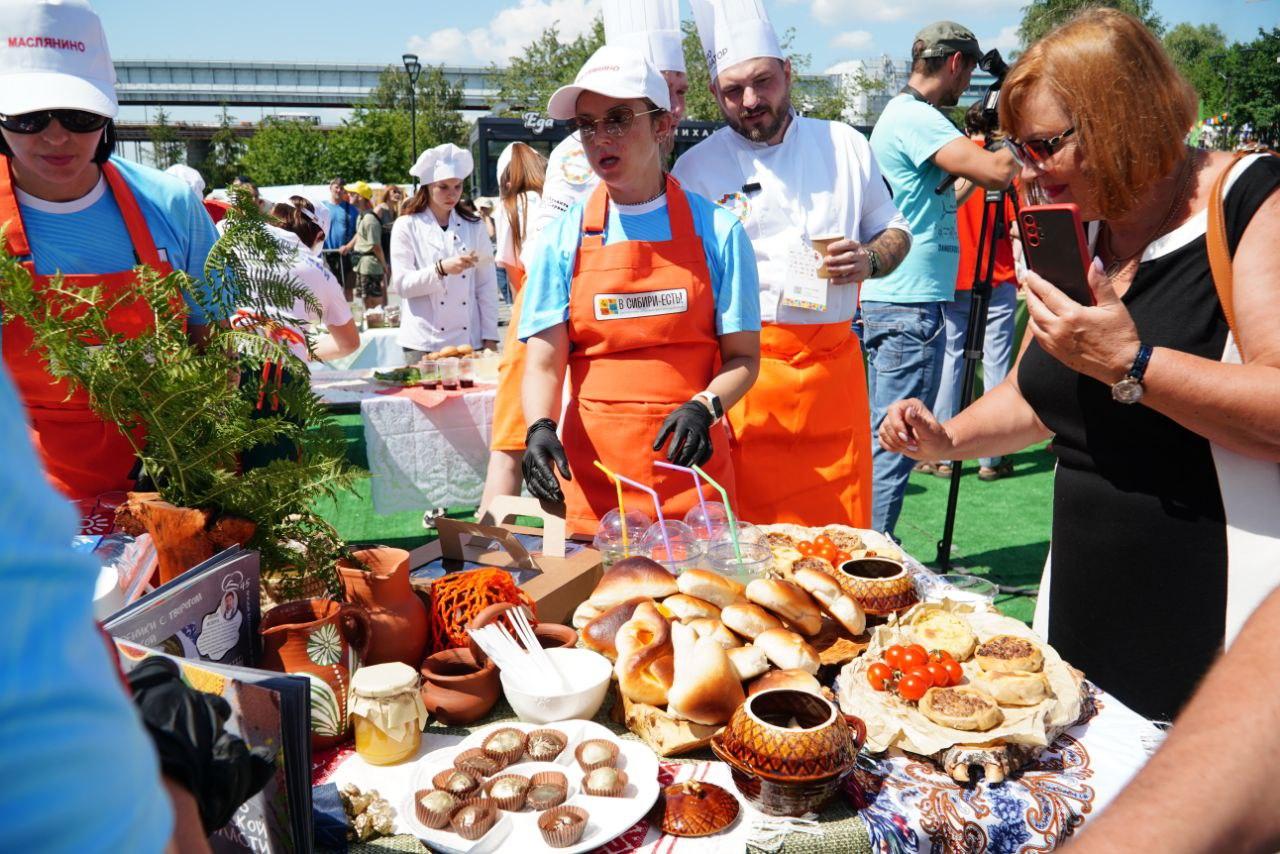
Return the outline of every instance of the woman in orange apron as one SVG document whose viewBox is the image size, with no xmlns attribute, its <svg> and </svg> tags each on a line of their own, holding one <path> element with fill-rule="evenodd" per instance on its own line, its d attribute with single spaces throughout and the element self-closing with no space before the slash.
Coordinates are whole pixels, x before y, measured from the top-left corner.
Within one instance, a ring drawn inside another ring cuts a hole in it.
<svg viewBox="0 0 1280 854">
<path fill-rule="evenodd" d="M 512 296 L 512 312 L 503 345 L 494 409 L 491 450 L 484 491 L 478 514 L 482 516 L 493 498 L 500 495 L 519 494 L 522 480 L 521 466 L 525 445 L 526 426 L 520 399 L 524 368 L 524 345 L 517 336 L 525 275 L 522 253 L 532 236 L 529 226 L 537 217 L 545 175 L 546 158 L 524 143 L 512 143 L 502 153 L 496 167 L 502 208 L 496 215 L 496 261 L 506 272 Z"/>
<path fill-rule="evenodd" d="M 540 237 L 535 261 L 530 265 L 519 335 L 528 342 L 522 400 L 529 424 L 523 470 L 531 493 L 543 499 L 564 500 L 570 531 L 590 535 L 602 515 L 617 504 L 616 488 L 593 462 L 656 489 L 667 516 L 678 518 L 698 500 L 689 478 L 653 466 L 662 457 L 682 465 L 699 464 L 732 492 L 733 472 L 723 415 L 750 387 L 760 367 L 758 285 L 750 243 L 737 220 L 704 198 L 686 192 L 661 169 L 660 142 L 673 129 L 667 84 L 648 58 L 632 48 L 605 46 L 588 61 L 573 84 L 556 92 L 549 105 L 550 116 L 571 121 L 602 184 L 584 205 L 572 208 Z M 567 368 L 570 394 L 561 437 L 554 419 L 560 414 L 560 390 Z M 624 501 L 634 509 L 652 506 L 647 494 L 624 488 Z"/>
<path fill-rule="evenodd" d="M 40 291 L 58 271 L 70 286 L 101 286 L 103 300 L 114 301 L 134 288 L 136 264 L 146 264 L 164 276 L 179 266 L 198 275 L 217 233 L 191 190 L 177 179 L 132 163 L 110 160 L 116 102 L 108 84 L 59 67 L 63 59 L 38 46 L 30 48 L 29 62 L 48 65 L 45 83 L 24 87 L 8 79 L 0 94 L 0 224 L 5 230 L 5 251 L 22 262 Z M 134 487 L 135 447 L 144 437 L 124 435 L 116 425 L 104 422 L 91 409 L 85 391 L 73 391 L 48 373 L 43 353 L 31 349 L 33 333 L 21 320 L 11 319 L 0 333 L 4 360 L 24 403 L 34 442 L 51 482 L 69 498 L 80 500 Z M 129 338 L 152 329 L 153 319 L 145 302 L 125 300 L 112 310 L 107 323 L 112 330 Z M 192 335 L 203 329 L 203 315 L 191 313 Z M 147 211 L 163 224 L 150 221 L 140 200 L 145 198 Z M 158 247 L 154 234 L 165 236 L 164 247 Z"/>
</svg>

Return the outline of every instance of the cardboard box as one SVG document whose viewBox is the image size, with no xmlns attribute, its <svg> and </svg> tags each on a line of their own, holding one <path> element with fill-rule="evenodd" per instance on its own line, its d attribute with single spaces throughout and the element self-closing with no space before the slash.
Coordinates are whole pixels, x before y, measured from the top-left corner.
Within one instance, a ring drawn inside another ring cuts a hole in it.
<svg viewBox="0 0 1280 854">
<path fill-rule="evenodd" d="M 432 580 L 449 573 L 478 568 L 500 568 L 508 571 L 535 603 L 539 622 L 570 624 L 573 612 L 593 591 L 603 572 L 601 554 L 588 546 L 565 540 L 565 520 L 547 512 L 536 499 L 506 496 L 494 500 L 490 515 L 494 524 L 469 523 L 442 517 L 434 519 L 440 538 L 412 552 L 410 558 L 411 578 L 414 588 L 423 593 L 428 592 Z M 542 519 L 544 528 L 526 527 L 503 523 L 516 515 Z"/>
</svg>

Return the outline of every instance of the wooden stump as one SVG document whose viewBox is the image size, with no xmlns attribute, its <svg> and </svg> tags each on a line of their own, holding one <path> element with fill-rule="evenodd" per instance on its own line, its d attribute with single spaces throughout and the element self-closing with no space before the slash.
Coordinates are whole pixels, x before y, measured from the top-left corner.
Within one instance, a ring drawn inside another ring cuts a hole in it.
<svg viewBox="0 0 1280 854">
<path fill-rule="evenodd" d="M 161 584 L 165 583 L 233 545 L 244 545 L 256 532 L 256 524 L 242 518 L 218 515 L 212 511 L 175 506 L 163 500 L 158 493 L 131 493 L 127 500 L 116 509 L 116 526 L 134 537 L 146 533 L 150 535 L 157 551 Z"/>
</svg>

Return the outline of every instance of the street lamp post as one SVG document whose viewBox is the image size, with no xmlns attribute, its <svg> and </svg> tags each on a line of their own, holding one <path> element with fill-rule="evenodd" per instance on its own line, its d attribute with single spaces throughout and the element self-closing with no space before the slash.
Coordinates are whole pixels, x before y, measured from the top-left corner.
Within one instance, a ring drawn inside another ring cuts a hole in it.
<svg viewBox="0 0 1280 854">
<path fill-rule="evenodd" d="M 418 154 L 416 139 L 416 87 L 422 68 L 419 58 L 416 54 L 405 53 L 402 57 L 403 64 L 409 80 L 411 124 L 411 143 L 410 162 L 414 161 Z M 416 190 L 418 179 L 414 175 L 414 185 Z"/>
</svg>

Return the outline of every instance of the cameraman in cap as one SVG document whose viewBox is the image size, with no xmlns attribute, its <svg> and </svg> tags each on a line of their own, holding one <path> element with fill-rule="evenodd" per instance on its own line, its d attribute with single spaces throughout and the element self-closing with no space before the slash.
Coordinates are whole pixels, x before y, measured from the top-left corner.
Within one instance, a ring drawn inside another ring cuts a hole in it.
<svg viewBox="0 0 1280 854">
<path fill-rule="evenodd" d="M 870 137 L 871 148 L 892 191 L 896 205 L 909 222 L 913 241 L 911 253 L 892 274 L 865 282 L 861 295 L 873 429 L 877 430 L 891 403 L 912 396 L 933 404 L 938 392 L 944 356 L 944 305 L 953 298 L 959 260 L 956 214 L 958 205 L 977 187 L 996 190 L 1009 186 L 1017 170 L 1009 150 L 988 151 L 973 145 L 941 111 L 958 104 L 983 53 L 973 33 L 959 24 L 945 21 L 928 25 L 917 34 L 912 49 L 912 68 L 907 87 L 887 104 Z M 873 452 L 874 486 L 872 528 L 893 534 L 913 461 L 877 446 Z M 939 193 L 937 188 L 950 175 L 960 179 Z"/>
</svg>

